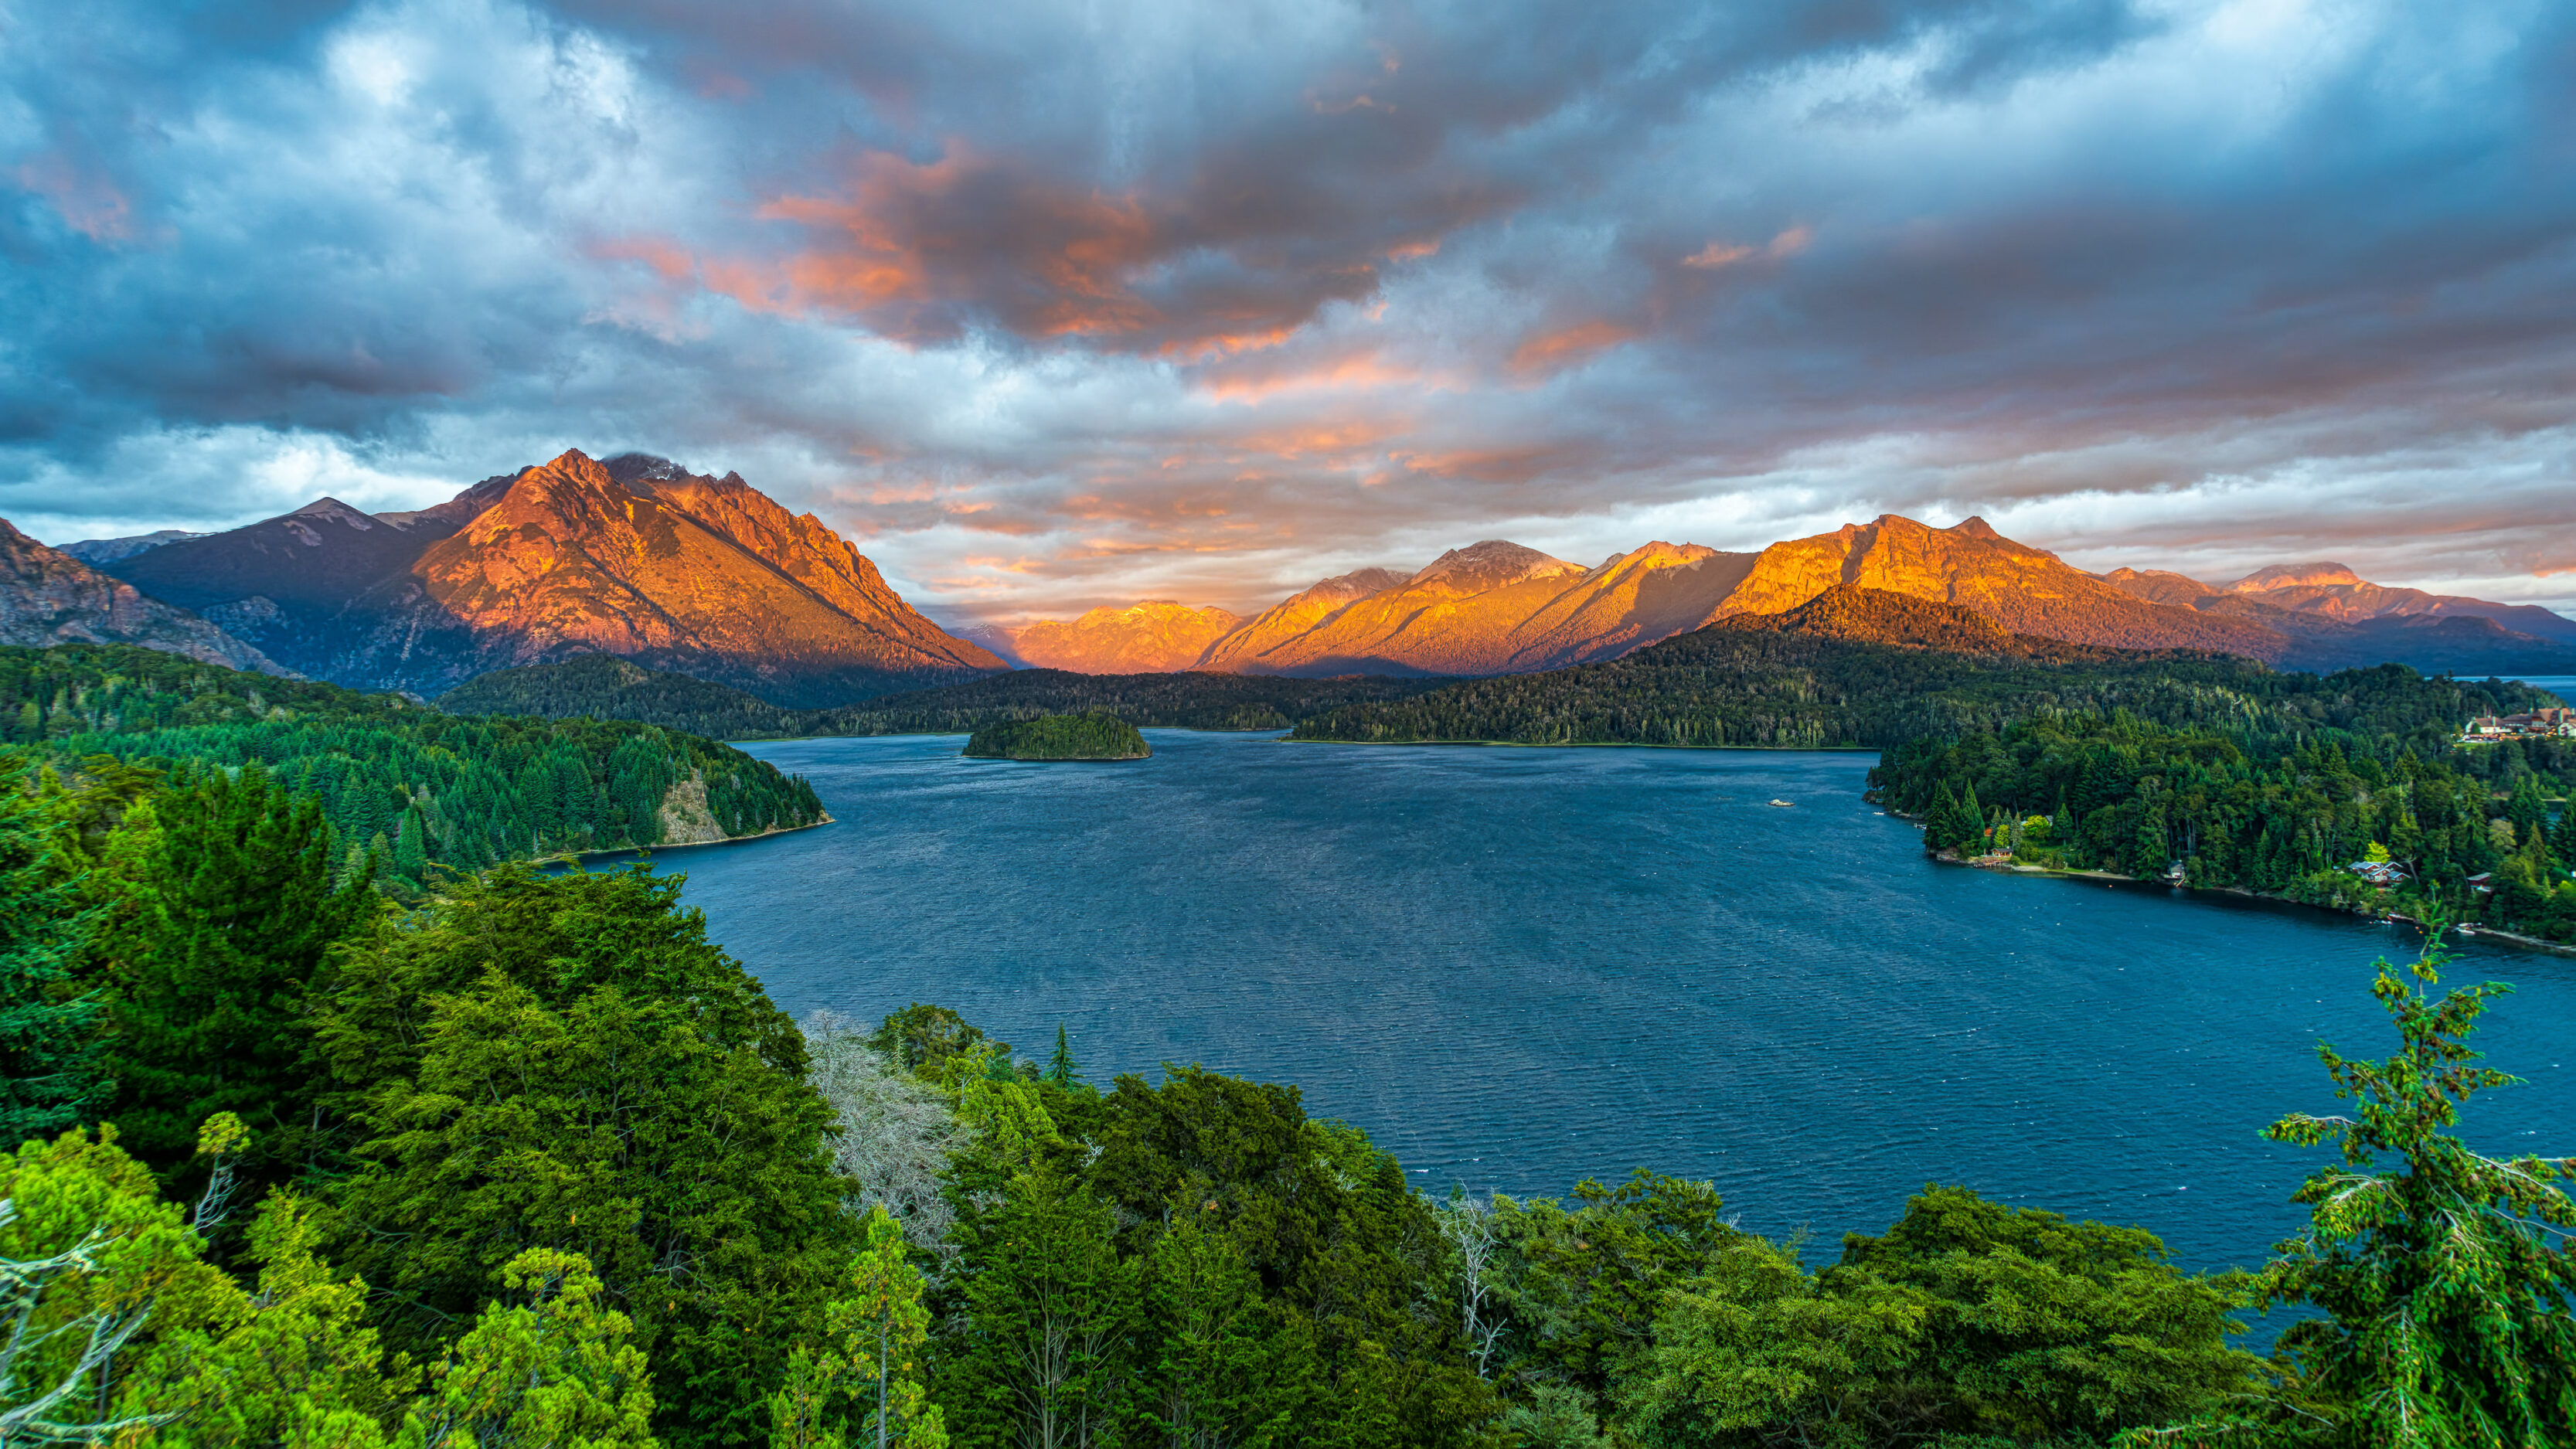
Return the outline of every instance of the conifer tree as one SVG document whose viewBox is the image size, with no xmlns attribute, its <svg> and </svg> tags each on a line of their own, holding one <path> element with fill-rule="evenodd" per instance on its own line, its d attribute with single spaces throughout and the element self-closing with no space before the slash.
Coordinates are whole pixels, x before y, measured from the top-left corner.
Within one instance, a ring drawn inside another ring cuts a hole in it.
<svg viewBox="0 0 2576 1449">
<path fill-rule="evenodd" d="M 1059 1022 L 1057 1041 L 1044 1076 L 1045 1080 L 1058 1087 L 1069 1088 L 1082 1081 L 1078 1066 L 1069 1046 L 1069 1038 L 1065 1026 Z"/>
<path fill-rule="evenodd" d="M 23 768 L 0 774 L 0 1151 L 33 1137 L 47 1137 L 85 1118 L 106 1090 L 94 1034 L 99 1002 L 74 980 L 74 966 L 89 924 L 67 881 L 54 879 L 46 859 L 48 825 L 38 801 L 24 788 Z"/>
<path fill-rule="evenodd" d="M 193 1153 L 198 1126 L 217 1112 L 232 1111 L 248 1122 L 260 1145 L 244 1170 L 254 1179 L 274 1181 L 320 1148 L 313 1122 L 317 1074 L 306 1064 L 305 993 L 323 974 L 327 952 L 354 929 L 372 899 L 363 881 L 341 882 L 330 832 L 315 801 L 292 796 L 256 766 L 234 775 L 211 770 L 156 801 L 157 836 L 147 845 L 133 914 L 105 944 L 123 997 L 111 1010 L 110 1069 L 118 1084 L 111 1113 L 129 1150 L 162 1172 L 178 1169 Z"/>
<path fill-rule="evenodd" d="M 2266 1137 L 2303 1146 L 2337 1144 L 2342 1162 L 2316 1171 L 2294 1197 L 2313 1211 L 2310 1231 L 2283 1246 L 2272 1294 L 2275 1300 L 2312 1303 L 2329 1317 L 2292 1325 L 2281 1342 L 2303 1362 L 2315 1387 L 2340 1404 L 2345 1441 L 2370 1444 L 2566 1446 L 2576 1411 L 2576 1205 L 2556 1183 L 2576 1171 L 2576 1158 L 2495 1160 L 2473 1152 L 2452 1132 L 2462 1103 L 2478 1091 L 2520 1080 L 2487 1066 L 2465 1041 L 2489 1000 L 2509 990 L 2494 982 L 2430 997 L 2446 959 L 2437 918 L 2410 981 L 2383 960 L 2373 990 L 2399 1031 L 2399 1051 L 2383 1062 L 2351 1060 L 2322 1043 L 2317 1052 L 2342 1097 L 2358 1102 L 2355 1118 L 2291 1113 L 2265 1130 Z"/>
</svg>

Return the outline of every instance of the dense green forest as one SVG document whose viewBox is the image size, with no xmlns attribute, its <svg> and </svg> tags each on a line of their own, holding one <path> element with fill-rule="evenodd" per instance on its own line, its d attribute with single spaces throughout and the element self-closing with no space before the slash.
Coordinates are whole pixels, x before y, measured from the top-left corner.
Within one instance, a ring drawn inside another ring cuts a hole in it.
<svg viewBox="0 0 2576 1449">
<path fill-rule="evenodd" d="M 821 733 L 818 710 L 787 709 L 726 686 L 675 673 L 651 670 L 614 656 L 591 654 L 558 664 L 496 670 L 479 676 L 434 699 L 435 706 L 451 714 L 475 716 L 495 715 L 628 720 L 720 740 L 791 738 Z"/>
<path fill-rule="evenodd" d="M 2396 1041 L 2386 1061 L 2320 1052 L 2351 1117 L 2291 1113 L 2267 1135 L 2328 1151 L 2300 1193 L 2314 1225 L 2254 1272 L 2182 1273 L 2151 1235 L 1927 1186 L 1895 1223 L 1822 1256 L 1739 1230 L 1710 1186 L 1647 1172 L 1546 1200 L 1426 1196 L 1358 1129 L 1308 1116 L 1296 1090 L 1183 1067 L 1092 1085 L 1063 1032 L 1040 1063 L 939 1007 L 916 1004 L 877 1023 L 787 1018 L 679 901 L 679 881 L 637 869 L 549 876 L 504 864 L 402 904 L 340 875 L 329 822 L 263 770 L 48 778 L 26 757 L 0 767 L 0 1142 L 0 1434 L 11 1442 L 314 1449 L 528 1446 L 1287 1446 L 1569 1449 L 2081 1449 L 2102 1445 L 2565 1446 L 2576 1442 L 2576 1208 L 2558 1184 L 2576 1159 L 2484 1159 L 2448 1135 L 2460 1099 L 2511 1079 L 2475 1063 L 2466 1041 L 2497 986 L 2435 992 L 2440 957 L 2377 973 Z M 2302 1310 L 2268 1361 L 2229 1346 L 2244 1313 L 2271 1303 Z"/>
<path fill-rule="evenodd" d="M 563 664 L 495 671 L 438 698 L 438 706 L 456 714 L 515 714 L 633 720 L 722 739 L 972 732 L 993 723 L 1056 714 L 1108 713 L 1137 726 L 1225 730 L 1282 729 L 1313 714 L 1358 702 L 1405 699 L 1437 687 L 1441 680 L 1356 676 L 1317 680 L 1209 673 L 1094 675 L 1033 668 L 829 709 L 788 711 L 732 689 L 592 655 Z"/>
<path fill-rule="evenodd" d="M 139 767 L 183 774 L 206 767 L 259 766 L 285 786 L 315 801 L 336 832 L 344 871 L 370 862 L 381 879 L 416 891 L 439 869 L 458 871 L 561 851 L 647 846 L 675 838 L 675 826 L 733 836 L 815 822 L 823 812 L 809 785 L 731 748 L 669 729 L 623 722 L 457 717 L 391 696 L 239 673 L 160 652 L 122 646 L 59 646 L 46 649 L 0 648 L 0 721 L 7 721 L 8 743 L 37 747 L 60 771 Z"/>
<path fill-rule="evenodd" d="M 2110 716 L 2050 714 L 1996 731 L 1974 729 L 1953 740 L 1921 740 L 1891 749 L 1870 777 L 1875 799 L 1926 822 L 1926 849 L 2007 854 L 2034 864 L 2159 877 L 2178 865 L 2191 885 L 2250 888 L 2313 903 L 2423 917 L 2428 910 L 2557 941 L 2576 940 L 2576 810 L 2549 808 L 2576 783 L 2576 739 L 2545 738 L 2458 747 L 2405 732 L 2365 728 L 2291 729 L 2275 718 L 2264 728 L 2174 728 L 2123 713 Z M 2392 861 L 2404 874 L 2392 887 L 2374 886 L 2350 866 Z"/>
<path fill-rule="evenodd" d="M 1027 760 L 1119 760 L 1145 758 L 1152 752 L 1135 726 L 1113 715 L 1099 713 L 1076 715 L 1052 715 L 987 724 L 975 731 L 961 752 L 964 757 Z"/>
<path fill-rule="evenodd" d="M 1409 699 L 1351 705 L 1298 722 L 1290 739 L 1373 743 L 1483 741 L 1544 745 L 1602 743 L 1790 748 L 1879 747 L 2004 727 L 2037 711 L 2107 713 L 2118 708 L 2164 724 L 2291 730 L 2326 727 L 2399 735 L 2430 747 L 2476 715 L 2526 708 L 2555 698 L 2518 684 L 2425 679 L 2399 664 L 2321 677 L 2284 673 L 2236 656 L 2114 650 L 2023 639 L 2015 652 L 1975 652 L 1761 627 L 1774 615 L 1725 622 L 1651 646 L 1618 660 L 1545 673 L 1461 681 Z"/>
</svg>

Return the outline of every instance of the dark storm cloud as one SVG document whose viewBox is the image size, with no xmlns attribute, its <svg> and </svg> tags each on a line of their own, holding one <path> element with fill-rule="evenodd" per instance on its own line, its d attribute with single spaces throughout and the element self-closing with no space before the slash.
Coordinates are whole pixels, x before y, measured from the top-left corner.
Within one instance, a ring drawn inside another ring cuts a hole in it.
<svg viewBox="0 0 2576 1449">
<path fill-rule="evenodd" d="M 2129 546 L 2186 567 L 2363 549 L 2406 582 L 2470 579 L 2535 598 L 2570 594 L 2566 461 L 2576 429 L 2576 20 L 2563 7 L 1862 0 L 1725 6 L 1524 0 L 1459 5 L 680 4 L 377 3 L 0 8 L 0 511 L 50 535 L 240 521 L 326 491 L 392 508 L 563 448 L 643 446 L 745 476 L 844 528 L 950 616 L 1165 595 L 1250 607 L 1317 575 L 1504 532 L 1585 560 L 1657 535 L 1738 547 L 1879 512 L 1976 513 L 2103 567 Z"/>
</svg>

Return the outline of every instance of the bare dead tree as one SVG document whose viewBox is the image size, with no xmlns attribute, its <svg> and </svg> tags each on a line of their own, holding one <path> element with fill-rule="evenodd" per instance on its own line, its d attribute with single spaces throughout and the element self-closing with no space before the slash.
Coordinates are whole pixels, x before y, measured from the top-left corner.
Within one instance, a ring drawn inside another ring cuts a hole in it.
<svg viewBox="0 0 2576 1449">
<path fill-rule="evenodd" d="M 1492 1302 L 1488 1276 L 1499 1241 L 1493 1229 L 1491 1203 L 1471 1197 L 1461 1189 L 1445 1201 L 1431 1204 L 1443 1236 L 1456 1255 L 1463 1331 L 1480 1376 L 1489 1378 L 1489 1363 L 1508 1322 Z"/>
<path fill-rule="evenodd" d="M 899 1068 L 866 1044 L 867 1030 L 858 1020 L 826 1009 L 810 1014 L 801 1026 L 809 1048 L 809 1079 L 834 1111 L 840 1130 L 834 1149 L 837 1169 L 859 1185 L 843 1205 L 856 1215 L 880 1205 L 901 1224 L 912 1246 L 947 1258 L 957 1250 L 947 1239 L 955 1212 L 940 1190 L 940 1176 L 964 1134 L 940 1091 Z"/>
</svg>

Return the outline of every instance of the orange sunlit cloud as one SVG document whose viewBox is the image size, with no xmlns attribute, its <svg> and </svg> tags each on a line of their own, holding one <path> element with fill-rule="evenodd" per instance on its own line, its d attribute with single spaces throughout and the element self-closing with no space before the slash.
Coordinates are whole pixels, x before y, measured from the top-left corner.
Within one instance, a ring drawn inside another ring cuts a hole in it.
<svg viewBox="0 0 2576 1449">
<path fill-rule="evenodd" d="M 1546 375 L 1576 364 L 1598 352 L 1631 341 L 1644 334 L 1637 328 L 1605 318 L 1542 333 L 1521 344 L 1512 354 L 1509 364 L 1511 371 L 1526 375 Z"/>
<path fill-rule="evenodd" d="M 1783 230 L 1762 247 L 1711 241 L 1698 251 L 1682 259 L 1681 265 L 1698 270 L 1716 270 L 1759 256 L 1773 260 L 1781 260 L 1804 251 L 1812 239 L 1812 229 L 1802 225 Z"/>
<path fill-rule="evenodd" d="M 1381 361 L 1375 353 L 1354 356 L 1318 366 L 1285 372 L 1210 378 L 1196 382 L 1196 390 L 1218 402 L 1251 404 L 1285 393 L 1333 389 L 1370 389 L 1399 386 L 1427 390 L 1451 386 L 1451 378 Z"/>
</svg>

